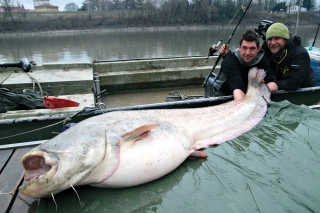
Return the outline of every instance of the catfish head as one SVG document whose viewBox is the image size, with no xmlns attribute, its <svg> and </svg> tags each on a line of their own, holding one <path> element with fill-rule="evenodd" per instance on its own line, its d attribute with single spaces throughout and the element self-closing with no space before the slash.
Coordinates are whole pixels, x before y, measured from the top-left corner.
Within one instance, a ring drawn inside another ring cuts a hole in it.
<svg viewBox="0 0 320 213">
<path fill-rule="evenodd" d="M 24 155 L 21 159 L 25 174 L 23 184 L 19 189 L 22 194 L 36 198 L 49 197 L 73 186 L 84 185 L 88 182 L 94 182 L 94 178 L 89 176 L 96 166 L 105 158 L 106 144 L 104 133 L 101 129 L 85 126 L 81 126 L 80 123 L 33 149 Z"/>
</svg>

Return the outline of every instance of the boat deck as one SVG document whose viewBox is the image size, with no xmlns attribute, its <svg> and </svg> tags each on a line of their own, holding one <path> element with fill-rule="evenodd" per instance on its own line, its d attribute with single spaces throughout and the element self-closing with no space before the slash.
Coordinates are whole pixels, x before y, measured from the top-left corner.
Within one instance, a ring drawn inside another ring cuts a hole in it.
<svg viewBox="0 0 320 213">
<path fill-rule="evenodd" d="M 75 101 L 79 103 L 79 106 L 75 107 L 68 107 L 52 109 L 41 109 L 23 110 L 9 111 L 5 113 L 0 113 L 0 119 L 7 119 L 5 120 L 24 118 L 30 117 L 34 118 L 47 117 L 55 115 L 67 114 L 70 115 L 74 114 L 82 110 L 83 108 L 88 107 L 94 107 L 94 95 L 92 94 L 78 94 L 74 95 L 70 95 L 58 96 L 61 98 Z"/>
<path fill-rule="evenodd" d="M 93 81 L 92 64 L 45 64 L 41 66 L 36 66 L 32 68 L 32 72 L 26 73 L 16 68 L 9 68 L 5 70 L 0 70 L 0 87 L 8 89 L 12 91 L 22 92 L 25 89 L 31 89 L 39 92 L 42 91 L 44 96 L 48 95 L 78 102 L 80 106 L 76 107 L 70 107 L 51 109 L 41 109 L 25 110 L 9 111 L 5 113 L 0 113 L 0 119 L 11 120 L 28 117 L 32 118 L 47 117 L 55 115 L 71 115 L 80 111 L 86 107 L 95 107 L 95 102 L 94 95 L 92 91 L 93 87 Z"/>
<path fill-rule="evenodd" d="M 93 86 L 93 79 L 92 68 L 88 68 L 70 69 L 69 70 L 63 69 L 57 69 L 47 70 L 43 67 L 39 67 L 38 70 L 29 73 L 25 73 L 21 71 L 11 70 L 11 73 L 9 70 L 3 73 L 0 73 L 0 83 L 2 87 L 11 90 L 20 92 L 24 89 L 34 89 L 37 91 L 43 91 L 44 95 L 47 94 L 53 96 L 67 95 L 74 94 L 83 94 L 92 93 L 91 89 Z"/>
<path fill-rule="evenodd" d="M 206 209 L 214 205 L 223 210 L 220 212 L 246 212 L 244 208 L 253 210 L 258 204 L 262 211 L 270 209 L 270 203 L 274 204 L 273 210 L 280 212 L 297 208 L 297 212 L 302 212 L 306 205 L 310 211 L 320 208 L 316 198 L 319 188 L 318 182 L 319 171 L 312 169 L 318 162 L 319 145 L 316 138 L 319 131 L 319 114 L 313 110 L 309 110 L 304 106 L 293 105 L 288 102 L 274 103 L 265 119 L 260 122 L 258 126 L 238 138 L 228 142 L 229 145 L 223 145 L 204 150 L 208 155 L 206 160 L 187 161 L 169 175 L 152 182 L 140 186 L 129 188 L 113 189 L 99 188 L 87 186 L 77 187 L 77 191 L 81 199 L 81 204 L 77 202 L 77 197 L 71 189 L 58 194 L 55 198 L 58 208 L 52 199 L 41 199 L 41 203 L 36 199 L 24 195 L 18 192 L 18 188 L 23 182 L 23 170 L 20 158 L 33 147 L 44 141 L 35 141 L 26 143 L 6 145 L 0 145 L 0 213 L 17 212 L 21 213 L 48 212 L 66 212 L 116 212 L 132 212 L 138 209 L 142 212 L 146 212 L 152 208 L 160 210 L 156 212 L 186 212 L 190 208 L 194 211 L 199 208 L 199 203 Z M 181 203 L 189 203 L 186 207 L 180 211 Z M 230 199 L 231 193 L 238 199 Z M 224 202 L 231 202 L 232 205 L 226 206 Z M 277 202 L 284 197 L 286 202 Z M 253 192 L 248 190 L 249 183 L 252 188 Z M 304 157 L 308 155 L 308 159 L 300 161 Z M 301 181 L 307 177 L 309 181 Z M 222 199 L 215 199 L 221 195 Z M 313 105 L 311 109 L 317 109 Z M 213 199 L 212 194 L 216 195 Z"/>
<path fill-rule="evenodd" d="M 18 188 L 23 181 L 23 168 L 21 162 L 21 157 L 33 147 L 24 147 L 26 148 L 21 148 L 0 150 L 0 204 L 1 208 L 0 209 L 0 213 L 16 212 L 23 213 L 31 213 L 35 212 L 38 205 L 38 200 L 24 195 L 18 192 Z"/>
</svg>

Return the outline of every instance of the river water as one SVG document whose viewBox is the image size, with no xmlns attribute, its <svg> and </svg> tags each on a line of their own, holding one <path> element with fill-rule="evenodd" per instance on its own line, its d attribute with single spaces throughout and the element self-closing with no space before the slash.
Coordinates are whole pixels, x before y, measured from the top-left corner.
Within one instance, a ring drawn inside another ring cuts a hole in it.
<svg viewBox="0 0 320 213">
<path fill-rule="evenodd" d="M 23 58 L 27 58 L 34 61 L 38 64 L 49 63 L 67 63 L 90 62 L 96 59 L 103 60 L 133 59 L 140 58 L 156 58 L 186 56 L 207 56 L 209 48 L 213 43 L 217 43 L 222 38 L 224 43 L 227 42 L 232 33 L 233 29 L 229 28 L 225 29 L 221 28 L 207 29 L 201 28 L 193 29 L 181 29 L 153 30 L 153 31 L 137 29 L 137 30 L 118 31 L 66 33 L 45 34 L 6 36 L 0 36 L 0 63 L 16 62 Z M 297 34 L 302 37 L 303 46 L 308 46 L 312 44 L 317 30 L 317 26 L 299 29 Z M 230 45 L 233 50 L 238 46 L 239 37 L 245 32 L 246 28 L 238 28 L 232 38 Z M 292 33 L 295 29 L 290 29 Z"/>
<path fill-rule="evenodd" d="M 222 39 L 225 44 L 231 35 L 234 29 L 230 28 L 182 28 L 155 30 L 144 30 L 140 29 L 111 31 L 67 33 L 37 34 L 28 35 L 0 36 L 0 63 L 18 62 L 22 58 L 27 58 L 34 61 L 39 65 L 46 63 L 67 63 L 90 62 L 96 59 L 103 60 L 139 59 L 190 56 L 207 56 L 209 47 Z M 140 91 L 135 93 L 117 94 L 110 94 L 104 97 L 104 101 L 108 107 L 164 102 L 169 92 L 177 90 L 184 94 L 195 95 L 203 95 L 203 88 L 199 85 L 192 88 L 167 88 L 166 90 L 154 91 Z M 297 30 L 298 35 L 302 37 L 303 46 L 310 46 L 314 39 L 317 30 L 317 26 Z M 245 32 L 246 28 L 238 28 L 231 40 L 230 45 L 231 49 L 237 48 L 240 36 Z M 294 28 L 289 30 L 294 33 Z"/>
</svg>

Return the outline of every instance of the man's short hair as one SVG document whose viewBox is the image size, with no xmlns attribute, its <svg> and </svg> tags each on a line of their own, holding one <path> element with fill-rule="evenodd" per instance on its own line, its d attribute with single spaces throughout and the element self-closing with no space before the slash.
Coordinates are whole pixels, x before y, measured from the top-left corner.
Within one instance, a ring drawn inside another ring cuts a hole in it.
<svg viewBox="0 0 320 213">
<path fill-rule="evenodd" d="M 242 36 L 242 37 L 239 43 L 240 47 L 242 44 L 242 43 L 244 40 L 247 41 L 252 42 L 250 41 L 255 41 L 255 42 L 258 48 L 260 45 L 260 40 L 258 35 L 252 30 L 247 30 Z"/>
</svg>

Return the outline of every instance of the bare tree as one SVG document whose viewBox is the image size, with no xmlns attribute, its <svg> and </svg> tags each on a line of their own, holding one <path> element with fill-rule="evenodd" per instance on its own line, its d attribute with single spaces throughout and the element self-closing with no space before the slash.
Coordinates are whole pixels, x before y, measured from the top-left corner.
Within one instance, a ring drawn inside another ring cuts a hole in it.
<svg viewBox="0 0 320 213">
<path fill-rule="evenodd" d="M 18 15 L 19 20 L 20 19 L 24 17 L 26 17 L 27 13 L 26 15 L 26 11 L 23 4 L 22 4 L 18 1 L 16 2 L 17 6 L 17 11 L 16 11 Z"/>
<path fill-rule="evenodd" d="M 99 9 L 99 0 L 86 0 L 85 2 L 87 6 L 87 11 L 98 11 Z"/>
<path fill-rule="evenodd" d="M 258 0 L 257 6 L 258 4 L 257 11 L 259 11 L 263 10 L 263 4 L 262 0 Z"/>
<path fill-rule="evenodd" d="M 270 0 L 269 3 L 269 7 L 268 7 L 271 12 L 272 10 L 277 3 L 277 0 Z"/>
<path fill-rule="evenodd" d="M 14 7 L 14 0 L 0 0 L 0 2 L 3 7 L 5 11 L 5 15 L 10 17 L 10 20 L 13 21 L 13 17 L 11 12 L 11 8 Z"/>
<path fill-rule="evenodd" d="M 76 6 L 76 4 L 72 2 L 73 3 L 66 4 L 64 9 L 66 10 L 64 11 L 77 11 L 79 8 L 77 4 Z"/>
<path fill-rule="evenodd" d="M 99 6 L 99 10 L 105 11 L 108 10 L 109 4 L 110 2 L 107 0 L 99 0 L 98 4 Z"/>
<path fill-rule="evenodd" d="M 264 3 L 264 7 L 263 7 L 265 11 L 269 11 L 269 0 L 265 0 Z"/>
</svg>

